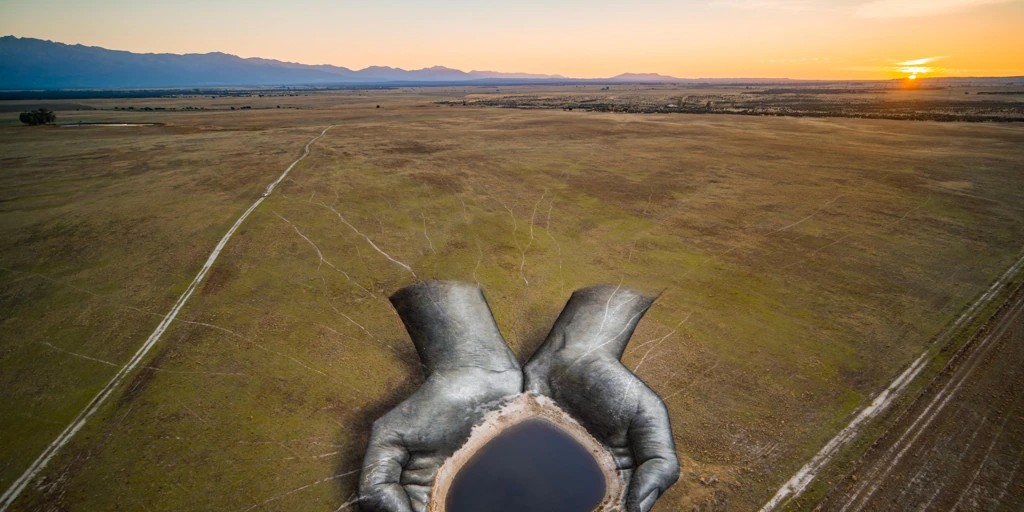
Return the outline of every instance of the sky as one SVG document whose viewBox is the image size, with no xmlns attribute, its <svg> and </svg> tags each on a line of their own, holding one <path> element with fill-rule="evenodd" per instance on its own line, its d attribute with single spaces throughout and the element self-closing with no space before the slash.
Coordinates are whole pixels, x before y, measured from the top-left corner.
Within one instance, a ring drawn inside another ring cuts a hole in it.
<svg viewBox="0 0 1024 512">
<path fill-rule="evenodd" d="M 202 53 L 218 51 L 246 57 L 261 57 L 308 64 L 331 64 L 356 69 L 378 65 L 415 69 L 439 65 L 460 69 L 554 74 L 582 78 L 608 77 L 625 72 L 657 73 L 684 78 L 731 77 L 818 79 L 877 79 L 940 76 L 1024 76 L 1024 0 L 617 0 L 515 0 L 432 0 L 179 0 L 175 1 L 101 0 L 0 0 L 0 34 L 139 52 L 170 53 Z"/>
</svg>

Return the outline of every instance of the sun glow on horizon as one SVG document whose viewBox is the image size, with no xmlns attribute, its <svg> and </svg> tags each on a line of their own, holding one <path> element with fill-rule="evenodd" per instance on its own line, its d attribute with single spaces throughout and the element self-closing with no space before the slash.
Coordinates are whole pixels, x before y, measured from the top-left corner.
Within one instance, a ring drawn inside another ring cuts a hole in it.
<svg viewBox="0 0 1024 512">
<path fill-rule="evenodd" d="M 934 74 L 941 74 L 942 68 L 927 65 L 936 61 L 948 58 L 945 56 L 935 56 L 931 57 L 909 60 L 895 63 L 896 66 L 895 71 L 900 74 L 906 75 L 911 80 L 916 79 L 919 75 Z"/>
<path fill-rule="evenodd" d="M 917 67 L 904 67 L 897 69 L 900 73 L 916 77 L 917 75 L 921 75 L 933 73 L 935 70 L 935 68 L 927 67 L 915 66 Z"/>
<path fill-rule="evenodd" d="M 1024 32 L 1019 29 L 1024 19 L 1024 0 L 707 0 L 702 9 L 664 0 L 638 0 L 632 3 L 565 0 L 558 2 L 472 2 L 468 0 L 388 0 L 377 2 L 350 0 L 295 0 L 286 8 L 268 0 L 185 0 L 175 3 L 98 0 L 1 0 L 0 33 L 142 53 L 222 53 L 310 64 L 328 64 L 356 69 L 380 65 L 416 70 L 438 65 L 456 69 L 553 74 L 577 78 L 606 78 L 622 73 L 655 73 L 683 78 L 779 78 L 831 80 L 929 78 L 944 76 L 1024 76 Z"/>
</svg>

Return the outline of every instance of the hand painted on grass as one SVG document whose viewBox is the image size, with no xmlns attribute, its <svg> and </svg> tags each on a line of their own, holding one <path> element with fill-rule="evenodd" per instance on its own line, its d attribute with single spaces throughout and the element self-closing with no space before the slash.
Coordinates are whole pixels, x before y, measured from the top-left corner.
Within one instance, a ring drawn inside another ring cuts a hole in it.
<svg viewBox="0 0 1024 512">
<path fill-rule="evenodd" d="M 660 397 L 619 361 L 637 324 L 656 299 L 625 288 L 603 285 L 579 290 L 572 295 L 543 344 L 524 368 L 526 391 L 551 397 L 611 450 L 618 466 L 627 476 L 629 484 L 626 500 L 626 512 L 648 512 L 661 494 L 678 479 L 679 467 L 667 410 Z"/>
<path fill-rule="evenodd" d="M 522 373 L 517 360 L 508 348 L 497 327 L 482 291 L 476 286 L 460 283 L 433 281 L 404 288 L 391 297 L 391 301 L 404 323 L 428 374 L 425 382 L 414 394 L 374 423 L 360 481 L 360 502 L 363 510 L 389 512 L 426 512 L 430 502 L 430 493 L 439 468 L 467 439 L 473 426 L 479 423 L 486 412 L 498 408 L 503 401 L 513 399 L 522 391 Z"/>
</svg>

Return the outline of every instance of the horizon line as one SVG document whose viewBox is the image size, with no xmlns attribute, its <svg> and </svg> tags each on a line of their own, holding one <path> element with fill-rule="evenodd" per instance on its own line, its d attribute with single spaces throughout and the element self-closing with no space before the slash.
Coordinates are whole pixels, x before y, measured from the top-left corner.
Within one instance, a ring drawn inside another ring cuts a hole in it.
<svg viewBox="0 0 1024 512">
<path fill-rule="evenodd" d="M 194 56 L 215 55 L 223 55 L 243 60 L 257 60 L 313 67 L 330 66 L 354 72 L 361 72 L 377 68 L 382 68 L 407 72 L 425 71 L 435 69 L 455 71 L 467 74 L 478 73 L 497 73 L 509 75 L 537 75 L 532 77 L 495 77 L 471 78 L 463 80 L 392 80 L 353 82 L 342 81 L 331 83 L 296 85 L 210 85 L 204 87 L 309 87 L 351 84 L 373 85 L 391 83 L 424 84 L 437 84 L 461 82 L 476 82 L 492 80 L 569 81 L 606 81 L 618 79 L 629 82 L 630 78 L 619 78 L 625 75 L 650 76 L 648 80 L 638 79 L 631 83 L 665 83 L 674 81 L 729 80 L 773 80 L 803 82 L 880 82 L 905 81 L 906 77 L 863 79 L 810 78 L 736 76 L 677 77 L 656 72 L 639 71 L 627 71 L 606 77 L 573 77 L 560 74 L 553 74 L 524 71 L 496 71 L 492 69 L 472 69 L 468 71 L 439 64 L 413 69 L 376 64 L 357 69 L 337 64 L 326 63 L 314 64 L 255 56 L 245 57 L 235 54 L 216 50 L 203 53 L 139 52 L 78 43 L 70 43 L 33 37 L 20 37 L 13 34 L 0 36 L 0 39 L 11 38 L 22 40 L 32 40 L 67 46 L 89 48 L 140 55 Z M 967 76 L 955 75 L 933 76 L 919 76 L 915 79 L 919 81 L 950 79 L 1004 79 L 1024 78 L 1024 74 L 1013 74 L 1009 75 L 977 75 Z M 178 86 L 169 87 L 151 87 L 147 89 L 173 89 Z M 140 90 L 146 88 L 100 88 L 103 89 L 131 89 Z M 88 87 L 62 89 L 98 89 Z"/>
</svg>

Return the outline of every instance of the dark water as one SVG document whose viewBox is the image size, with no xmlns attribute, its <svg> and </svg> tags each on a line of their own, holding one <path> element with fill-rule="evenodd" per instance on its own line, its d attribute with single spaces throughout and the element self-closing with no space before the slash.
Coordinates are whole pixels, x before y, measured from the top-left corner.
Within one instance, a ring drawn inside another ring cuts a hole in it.
<svg viewBox="0 0 1024 512">
<path fill-rule="evenodd" d="M 525 421 L 506 430 L 478 451 L 456 476 L 447 496 L 447 512 L 592 512 L 603 500 L 605 493 L 604 475 L 593 456 L 572 437 L 550 422 L 538 419 Z"/>
</svg>

